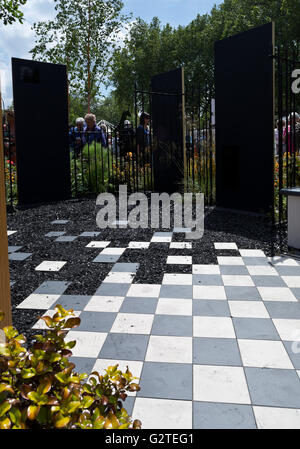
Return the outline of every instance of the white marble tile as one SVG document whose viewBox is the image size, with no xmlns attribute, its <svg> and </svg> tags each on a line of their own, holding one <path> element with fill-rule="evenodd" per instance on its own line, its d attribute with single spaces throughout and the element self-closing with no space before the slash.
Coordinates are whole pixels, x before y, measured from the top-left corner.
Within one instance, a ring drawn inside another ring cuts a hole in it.
<svg viewBox="0 0 300 449">
<path fill-rule="evenodd" d="M 224 286 L 256 286 L 251 278 L 251 276 L 243 275 L 222 275 Z"/>
<path fill-rule="evenodd" d="M 193 370 L 194 400 L 196 401 L 213 402 L 243 404 L 249 404 L 251 403 L 243 367 L 198 365 L 194 365 Z"/>
<path fill-rule="evenodd" d="M 118 312 L 123 302 L 124 298 L 125 297 L 105 296 L 93 296 L 87 304 L 84 309 L 85 311 L 106 312 Z"/>
<path fill-rule="evenodd" d="M 244 265 L 244 261 L 243 261 L 242 257 L 236 256 L 217 256 L 218 264 L 221 265 Z"/>
<path fill-rule="evenodd" d="M 297 302 L 296 298 L 288 287 L 257 287 L 259 292 L 261 296 L 264 301 L 280 301 Z"/>
<path fill-rule="evenodd" d="M 193 337 L 216 338 L 235 338 L 235 334 L 233 325 L 231 317 L 222 317 L 208 316 L 210 317 L 202 316 L 194 316 L 193 319 Z"/>
<path fill-rule="evenodd" d="M 107 333 L 92 332 L 80 331 L 69 331 L 65 339 L 66 343 L 71 341 L 76 340 L 76 344 L 74 348 L 72 348 L 72 352 L 74 357 L 98 357 L 100 351 L 106 339 Z"/>
<path fill-rule="evenodd" d="M 129 297 L 158 297 L 160 292 L 161 286 L 160 284 L 132 284 L 129 289 L 126 296 Z"/>
<path fill-rule="evenodd" d="M 271 407 L 253 406 L 253 409 L 258 429 L 300 429 L 300 409 L 295 409 L 281 408 Z"/>
<path fill-rule="evenodd" d="M 192 243 L 190 242 L 171 242 L 170 245 L 170 249 L 192 249 Z"/>
<path fill-rule="evenodd" d="M 242 257 L 256 257 L 254 258 L 261 257 L 266 257 L 265 253 L 261 250 L 253 249 L 240 249 L 239 251 Z"/>
<path fill-rule="evenodd" d="M 137 273 L 129 272 L 110 272 L 103 281 L 103 283 L 121 283 L 128 284 L 132 283 L 133 280 L 136 274 Z"/>
<path fill-rule="evenodd" d="M 281 339 L 284 341 L 299 342 L 300 340 L 300 320 L 298 319 L 273 319 L 273 322 L 279 334 Z"/>
<path fill-rule="evenodd" d="M 192 300 L 190 299 L 175 299 L 173 300 L 169 298 L 160 298 L 158 302 L 157 308 L 155 313 L 157 314 L 168 315 L 176 315 L 191 316 L 192 314 Z"/>
<path fill-rule="evenodd" d="M 279 276 L 278 272 L 271 266 L 251 266 L 247 265 L 247 270 L 248 270 L 250 275 L 259 276 L 266 275 L 277 276 L 275 275 Z"/>
<path fill-rule="evenodd" d="M 282 278 L 289 288 L 300 288 L 300 276 L 282 276 Z"/>
<path fill-rule="evenodd" d="M 150 242 L 138 242 L 132 241 L 131 243 L 130 241 L 128 248 L 135 249 L 148 249 L 150 245 Z"/>
<path fill-rule="evenodd" d="M 270 318 L 269 314 L 263 302 L 259 301 L 228 301 L 232 317 L 259 318 Z"/>
<path fill-rule="evenodd" d="M 192 285 L 193 281 L 193 279 L 192 274 L 176 274 L 178 273 L 172 274 L 167 274 L 169 273 L 165 274 L 164 275 L 162 283 L 162 284 L 169 285 Z"/>
<path fill-rule="evenodd" d="M 244 366 L 251 367 L 267 368 L 284 369 L 294 369 L 294 368 L 282 342 L 278 341 L 259 340 L 255 340 L 239 339 L 238 342 L 243 363 Z"/>
<path fill-rule="evenodd" d="M 168 256 L 167 259 L 167 264 L 192 264 L 192 256 Z"/>
<path fill-rule="evenodd" d="M 35 269 L 37 271 L 60 271 L 63 266 L 68 262 L 65 261 L 43 261 L 42 263 L 38 265 Z"/>
<path fill-rule="evenodd" d="M 123 248 L 115 247 L 117 248 L 112 247 L 110 248 L 106 248 L 102 250 L 100 254 L 103 255 L 122 255 L 126 249 L 127 248 Z"/>
<path fill-rule="evenodd" d="M 192 405 L 192 401 L 173 400 L 163 399 L 141 398 L 136 398 L 132 414 L 135 419 L 141 420 L 143 429 L 192 429 L 193 416 Z"/>
<path fill-rule="evenodd" d="M 22 302 L 17 306 L 17 308 L 24 309 L 45 309 L 47 310 L 51 308 L 52 304 L 53 304 L 58 300 L 61 295 L 41 294 L 32 294 L 29 296 Z"/>
<path fill-rule="evenodd" d="M 192 363 L 192 337 L 185 337 L 163 336 L 154 336 L 150 336 L 147 352 L 145 360 L 154 362 L 175 363 Z"/>
<path fill-rule="evenodd" d="M 219 265 L 204 265 L 206 264 L 201 265 L 197 264 L 193 264 L 192 267 L 192 273 L 195 274 L 220 274 L 220 270 Z"/>
<path fill-rule="evenodd" d="M 272 263 L 274 267 L 279 266 L 299 266 L 298 262 L 294 259 L 287 257 L 277 256 L 273 256 L 275 257 L 268 257 L 268 260 Z"/>
<path fill-rule="evenodd" d="M 88 248 L 106 248 L 110 243 L 110 241 L 92 241 L 87 245 L 85 246 Z"/>
<path fill-rule="evenodd" d="M 148 314 L 139 314 L 123 313 L 119 313 L 116 318 L 114 322 L 110 331 L 112 333 L 117 333 L 138 334 L 150 334 L 154 317 L 154 315 Z"/>
<path fill-rule="evenodd" d="M 193 285 L 193 299 L 220 300 L 226 300 L 226 296 L 225 289 L 223 286 L 203 286 Z"/>
<path fill-rule="evenodd" d="M 215 249 L 220 250 L 224 250 L 229 249 L 229 250 L 233 249 L 234 250 L 238 250 L 236 243 L 230 242 L 215 242 L 214 245 Z"/>
</svg>

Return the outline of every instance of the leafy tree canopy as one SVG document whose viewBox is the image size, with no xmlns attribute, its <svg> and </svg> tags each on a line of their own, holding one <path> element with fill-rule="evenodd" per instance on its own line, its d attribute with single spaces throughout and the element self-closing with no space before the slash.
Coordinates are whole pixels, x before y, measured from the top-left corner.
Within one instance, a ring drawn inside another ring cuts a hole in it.
<svg viewBox="0 0 300 449">
<path fill-rule="evenodd" d="M 20 10 L 20 6 L 26 4 L 27 0 L 1 0 L 0 3 L 0 20 L 4 25 L 11 24 L 16 21 L 23 23 L 23 14 Z"/>
</svg>

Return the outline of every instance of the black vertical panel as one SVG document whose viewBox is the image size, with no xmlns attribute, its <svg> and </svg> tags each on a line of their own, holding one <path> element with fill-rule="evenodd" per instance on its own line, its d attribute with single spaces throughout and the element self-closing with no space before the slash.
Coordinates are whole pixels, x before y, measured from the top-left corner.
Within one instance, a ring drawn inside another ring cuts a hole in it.
<svg viewBox="0 0 300 449">
<path fill-rule="evenodd" d="M 20 205 L 27 205 L 62 200 L 70 198 L 70 162 L 68 138 L 68 94 L 66 66 L 20 59 L 12 58 L 13 90 L 16 132 L 18 195 Z"/>
<path fill-rule="evenodd" d="M 215 76 L 216 98 L 216 157 L 217 169 L 216 173 L 217 205 L 223 207 L 262 213 L 271 209 L 273 202 L 273 171 L 274 157 L 273 142 L 274 122 L 273 99 L 273 61 L 272 56 L 274 43 L 273 22 L 222 40 L 215 43 Z"/>
<path fill-rule="evenodd" d="M 153 147 L 154 189 L 156 192 L 166 192 L 171 193 L 181 190 L 184 182 L 184 172 L 185 168 L 184 159 L 184 99 L 182 94 L 184 93 L 184 81 L 183 68 L 174 70 L 151 77 L 151 90 L 158 93 L 152 95 L 152 112 L 153 134 L 154 138 Z"/>
</svg>

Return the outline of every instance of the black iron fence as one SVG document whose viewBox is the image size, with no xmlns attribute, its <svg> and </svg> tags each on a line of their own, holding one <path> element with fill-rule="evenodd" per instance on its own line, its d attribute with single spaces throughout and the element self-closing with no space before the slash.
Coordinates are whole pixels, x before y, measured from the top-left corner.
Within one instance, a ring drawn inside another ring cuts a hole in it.
<svg viewBox="0 0 300 449">
<path fill-rule="evenodd" d="M 287 188 L 296 186 L 300 186 L 300 93 L 293 88 L 295 77 L 300 69 L 300 54 L 298 46 L 291 46 L 289 47 L 277 47 L 274 57 L 276 70 L 275 93 L 275 115 L 274 144 L 274 221 L 281 223 L 286 220 L 287 214 L 287 205 L 286 198 L 279 193 L 282 188 Z M 300 71 L 297 76 L 300 77 Z"/>
</svg>

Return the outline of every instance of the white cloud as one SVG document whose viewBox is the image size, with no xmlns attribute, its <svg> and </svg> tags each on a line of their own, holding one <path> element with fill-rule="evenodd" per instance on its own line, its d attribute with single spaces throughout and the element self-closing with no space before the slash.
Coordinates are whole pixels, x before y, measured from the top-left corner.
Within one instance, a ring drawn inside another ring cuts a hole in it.
<svg viewBox="0 0 300 449">
<path fill-rule="evenodd" d="M 31 54 L 28 53 L 34 46 L 35 38 L 35 34 L 31 28 L 34 22 L 37 22 L 50 19 L 54 16 L 54 4 L 53 0 L 28 0 L 26 5 L 24 5 L 21 9 L 24 14 L 24 24 L 16 23 L 4 26 L 2 23 L 0 26 L 0 40 L 1 44 L 0 51 L 0 63 L 2 94 L 6 106 L 12 103 L 12 87 L 11 64 L 11 58 L 14 57 L 28 59 L 32 59 Z"/>
</svg>

